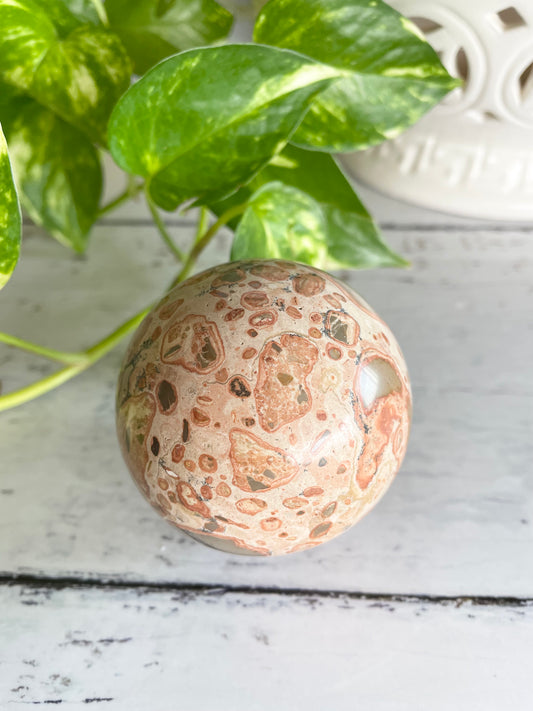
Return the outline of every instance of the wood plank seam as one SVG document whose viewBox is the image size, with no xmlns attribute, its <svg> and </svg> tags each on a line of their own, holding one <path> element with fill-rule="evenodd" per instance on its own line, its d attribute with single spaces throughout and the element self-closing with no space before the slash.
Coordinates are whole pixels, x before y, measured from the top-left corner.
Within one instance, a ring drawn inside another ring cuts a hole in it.
<svg viewBox="0 0 533 711">
<path fill-rule="evenodd" d="M 458 596 L 419 594 L 402 594 L 371 592 L 357 592 L 300 588 L 280 588 L 269 586 L 230 586 L 203 584 L 174 584 L 140 581 L 92 578 L 60 577 L 49 577 L 29 575 L 6 575 L 0 575 L 0 587 L 21 587 L 36 590 L 45 589 L 54 591 L 67 589 L 78 590 L 88 589 L 101 590 L 131 590 L 140 594 L 153 592 L 170 593 L 188 596 L 203 596 L 210 595 L 223 596 L 233 594 L 252 596 L 280 596 L 298 598 L 343 599 L 351 601 L 359 600 L 380 603 L 402 603 L 439 605 L 460 607 L 465 604 L 476 606 L 499 607 L 533 607 L 533 597 L 491 596 Z"/>
<path fill-rule="evenodd" d="M 465 225 L 451 224 L 397 223 L 383 222 L 379 223 L 381 230 L 392 232 L 405 232 L 409 231 L 420 232 L 468 232 L 472 233 L 483 232 L 492 232 L 496 233 L 515 232 L 528 234 L 533 232 L 533 224 L 496 225 L 491 223 L 487 224 Z M 98 226 L 126 227 L 130 226 L 145 227 L 153 227 L 153 222 L 148 218 L 135 217 L 131 218 L 119 217 L 115 218 L 104 218 L 97 223 Z M 167 227 L 194 227 L 197 222 L 193 219 L 182 218 L 184 219 L 169 219 L 163 221 Z M 27 224 L 33 226 L 32 222 Z"/>
</svg>

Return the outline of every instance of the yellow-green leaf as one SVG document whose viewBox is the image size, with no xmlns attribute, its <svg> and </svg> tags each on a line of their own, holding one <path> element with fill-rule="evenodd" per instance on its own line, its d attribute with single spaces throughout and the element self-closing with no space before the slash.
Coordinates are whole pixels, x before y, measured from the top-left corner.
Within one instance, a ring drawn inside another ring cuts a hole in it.
<svg viewBox="0 0 533 711">
<path fill-rule="evenodd" d="M 21 217 L 17 194 L 14 183 L 6 142 L 0 126 L 0 289 L 7 283 L 15 267 L 19 257 L 21 237 Z"/>
<path fill-rule="evenodd" d="M 230 12 L 213 0 L 108 0 L 105 5 L 111 28 L 118 34 L 133 60 L 136 73 L 142 74 L 159 61 L 177 52 L 192 48 L 211 44 L 227 35 L 231 27 L 233 18 Z"/>
<path fill-rule="evenodd" d="M 293 138 L 295 144 L 325 151 L 349 151 L 362 149 L 397 135 L 420 118 L 458 84 L 446 71 L 435 52 L 413 24 L 381 0 L 270 0 L 259 14 L 254 31 L 255 41 L 291 49 L 346 72 L 346 76 L 333 84 L 316 99 Z"/>
<path fill-rule="evenodd" d="M 102 174 L 98 152 L 88 138 L 76 128 L 63 121 L 55 114 L 28 97 L 23 97 L 13 101 L 9 107 L 0 107 L 0 117 L 3 121 L 23 207 L 36 224 L 41 225 L 58 240 L 78 252 L 85 251 L 89 229 L 97 218 L 102 187 Z"/>
<path fill-rule="evenodd" d="M 327 226 L 321 208 L 315 200 L 305 193 L 293 187 L 275 181 L 264 185 L 252 195 L 236 231 L 232 247 L 231 256 L 232 260 L 251 258 L 274 258 L 292 260 L 320 267 L 327 263 Z"/>
<path fill-rule="evenodd" d="M 17 0 L 0 0 L 0 79 L 24 92 L 96 141 L 104 142 L 107 124 L 112 107 L 129 84 L 131 72 L 131 61 L 118 37 L 105 29 L 86 23 L 73 15 L 60 0 Z"/>
<path fill-rule="evenodd" d="M 153 198 L 158 205 L 170 211 L 191 198 L 204 202 L 221 198 L 249 180 L 286 144 L 314 97 L 340 74 L 339 70 L 321 64 L 290 51 L 250 44 L 205 48 L 187 51 L 161 62 L 129 89 L 116 106 L 109 123 L 109 146 L 115 161 L 126 171 L 146 178 Z"/>
<path fill-rule="evenodd" d="M 331 268 L 348 267 L 362 269 L 366 268 L 407 266 L 407 262 L 388 247 L 382 239 L 378 227 L 362 203 L 333 157 L 325 153 L 305 150 L 288 144 L 283 152 L 278 155 L 249 183 L 223 201 L 209 205 L 218 216 L 233 206 L 245 203 L 256 190 L 266 183 L 277 181 L 305 192 L 319 204 L 326 222 L 328 251 L 327 266 Z M 236 230 L 240 217 L 231 221 L 230 226 Z"/>
</svg>

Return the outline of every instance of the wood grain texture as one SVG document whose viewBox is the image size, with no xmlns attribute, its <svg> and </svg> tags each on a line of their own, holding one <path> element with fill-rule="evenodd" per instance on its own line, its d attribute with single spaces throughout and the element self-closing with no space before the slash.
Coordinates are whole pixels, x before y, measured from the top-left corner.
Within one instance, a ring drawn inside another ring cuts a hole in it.
<svg viewBox="0 0 533 711">
<path fill-rule="evenodd" d="M 0 570 L 9 573 L 115 579 L 404 593 L 529 596 L 533 594 L 533 477 L 533 381 L 529 374 L 533 355 L 533 238 L 526 230 L 492 231 L 418 228 L 414 230 L 391 229 L 387 235 L 392 246 L 414 262 L 410 271 L 385 270 L 341 275 L 371 303 L 391 326 L 404 350 L 414 389 L 414 424 L 407 460 L 384 501 L 359 525 L 326 546 L 285 558 L 263 560 L 229 557 L 198 545 L 159 519 L 142 500 L 129 479 L 115 440 L 113 405 L 115 383 L 122 347 L 75 381 L 36 401 L 2 415 L 0 434 Z M 36 230 L 26 235 L 22 261 L 0 303 L 0 329 L 50 345 L 71 349 L 91 343 L 161 293 L 176 269 L 150 226 L 138 225 L 97 227 L 87 259 L 74 258 Z M 22 386 L 55 366 L 3 346 L 0 352 L 0 370 L 5 390 Z M 223 236 L 203 258 L 201 267 L 225 259 L 229 241 Z M 192 233 L 191 225 L 172 228 L 183 245 Z"/>
<path fill-rule="evenodd" d="M 207 592 L 41 588 L 14 586 L 0 589 L 1 637 L 11 642 L 0 646 L 0 703 L 2 707 L 61 704 L 61 709 L 117 709 L 163 711 L 174 708 L 227 711 L 235 709 L 293 711 L 297 709 L 351 711 L 355 708 L 395 711 L 500 711 L 504 709 L 527 711 L 531 708 L 530 652 L 533 641 L 533 608 L 442 604 L 413 600 L 373 600 L 319 597 Z"/>
</svg>

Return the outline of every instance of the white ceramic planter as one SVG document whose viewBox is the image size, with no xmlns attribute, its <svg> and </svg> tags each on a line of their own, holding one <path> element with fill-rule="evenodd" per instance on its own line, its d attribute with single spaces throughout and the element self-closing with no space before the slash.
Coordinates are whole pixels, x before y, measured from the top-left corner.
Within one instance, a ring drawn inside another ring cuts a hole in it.
<svg viewBox="0 0 533 711">
<path fill-rule="evenodd" d="M 451 73 L 465 79 L 465 89 L 457 89 L 415 126 L 398 138 L 371 149 L 345 157 L 344 161 L 350 171 L 365 182 L 387 194 L 426 207 L 473 217 L 522 221 L 533 219 L 533 0 L 391 0 L 390 4 L 417 23 L 421 27 Z"/>
</svg>

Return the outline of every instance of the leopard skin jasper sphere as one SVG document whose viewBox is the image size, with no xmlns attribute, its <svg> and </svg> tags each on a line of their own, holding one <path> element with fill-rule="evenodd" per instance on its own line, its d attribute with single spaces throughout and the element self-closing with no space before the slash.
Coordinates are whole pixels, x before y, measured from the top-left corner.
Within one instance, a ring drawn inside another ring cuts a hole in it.
<svg viewBox="0 0 533 711">
<path fill-rule="evenodd" d="M 198 540 L 225 551 L 253 555 L 272 555 L 304 550 L 329 540 L 357 522 L 384 494 L 401 464 L 406 448 L 410 422 L 411 394 L 404 358 L 389 328 L 356 293 L 328 274 L 304 265 L 285 261 L 257 260 L 220 265 L 193 277 L 173 289 L 145 319 L 132 339 L 121 370 L 117 396 L 117 421 L 120 444 L 134 480 L 148 501 L 163 517 Z"/>
</svg>

